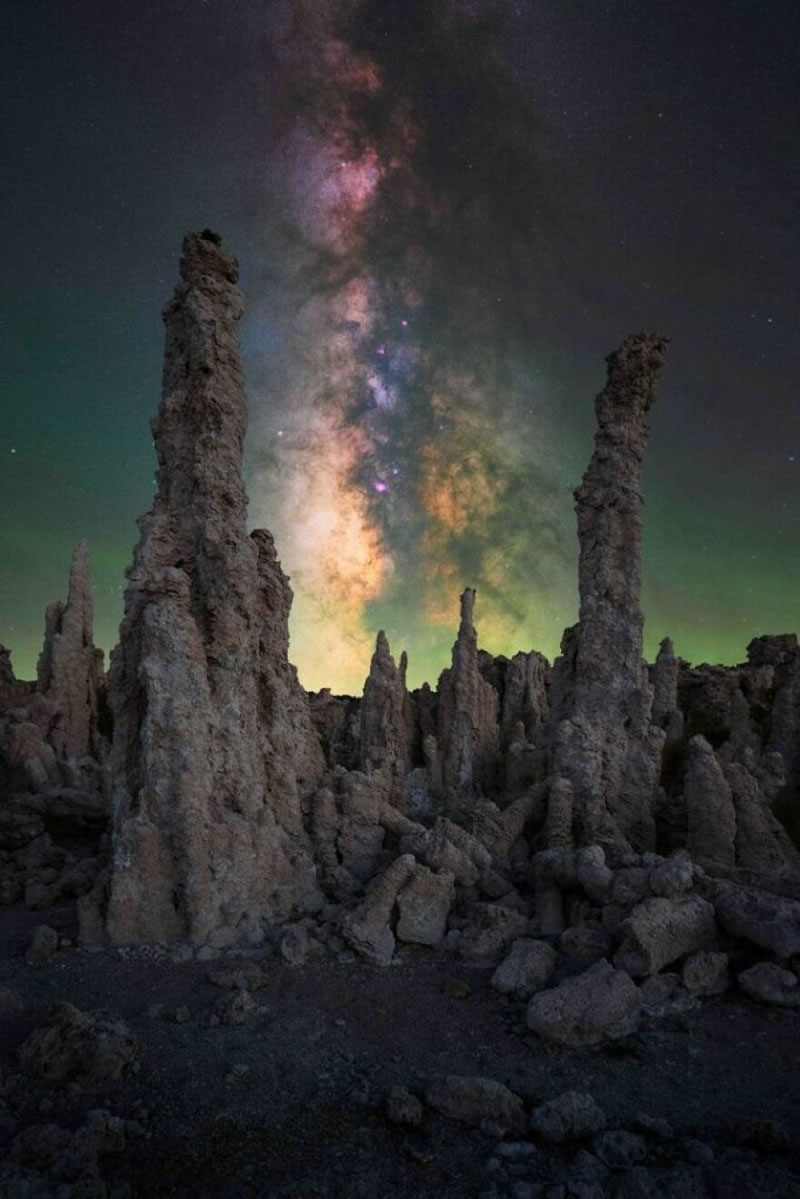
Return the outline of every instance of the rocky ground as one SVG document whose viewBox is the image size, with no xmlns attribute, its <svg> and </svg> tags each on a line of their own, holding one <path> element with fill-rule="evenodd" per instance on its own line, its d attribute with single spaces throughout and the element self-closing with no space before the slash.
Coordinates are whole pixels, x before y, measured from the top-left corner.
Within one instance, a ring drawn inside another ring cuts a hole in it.
<svg viewBox="0 0 800 1199">
<path fill-rule="evenodd" d="M 448 950 L 402 949 L 391 967 L 377 968 L 333 947 L 313 946 L 303 966 L 288 965 L 274 948 L 183 963 L 163 951 L 60 948 L 39 966 L 25 960 L 38 915 L 16 906 L 0 909 L 0 1049 L 4 1099 L 0 1127 L 5 1163 L 0 1169 L 0 1193 L 11 1197 L 248 1196 L 511 1196 L 800 1196 L 800 1088 L 796 1063 L 800 1010 L 759 1006 L 737 991 L 645 1017 L 636 1035 L 593 1049 L 550 1049 L 526 1027 L 525 1005 L 490 988 L 491 970 L 467 966 Z M 75 933 L 68 904 L 48 912 L 48 924 L 69 942 Z M 107 1013 L 92 1025 L 64 1008 L 45 1036 L 36 1033 L 63 1002 L 85 1013 Z M 551 1101 L 572 1090 L 581 1094 L 552 1106 Z"/>
</svg>

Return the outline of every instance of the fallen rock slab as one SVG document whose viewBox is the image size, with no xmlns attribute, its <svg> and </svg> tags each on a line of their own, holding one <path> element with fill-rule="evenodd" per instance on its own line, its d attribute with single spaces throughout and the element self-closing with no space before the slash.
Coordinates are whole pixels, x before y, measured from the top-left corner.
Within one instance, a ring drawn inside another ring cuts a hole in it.
<svg viewBox="0 0 800 1199">
<path fill-rule="evenodd" d="M 692 895 L 682 898 L 653 897 L 640 902 L 621 926 L 626 938 L 614 958 L 614 964 L 634 977 L 642 977 L 656 973 L 664 967 L 689 953 L 714 947 L 717 935 L 713 905 L 699 896 Z"/>
<path fill-rule="evenodd" d="M 342 935 L 355 951 L 376 965 L 387 966 L 391 963 L 395 948 L 395 938 L 390 923 L 398 894 L 412 876 L 417 862 L 412 854 L 404 854 L 395 860 L 369 887 L 362 903 L 352 912 L 346 915 L 342 924 Z"/>
<path fill-rule="evenodd" d="M 448 1076 L 430 1080 L 425 1091 L 425 1102 L 447 1118 L 478 1126 L 486 1122 L 495 1125 L 504 1132 L 512 1131 L 520 1133 L 525 1131 L 526 1123 L 522 1100 L 504 1085 L 494 1080 L 482 1077 Z"/>
<path fill-rule="evenodd" d="M 548 1042 L 572 1047 L 594 1045 L 629 1035 L 638 1028 L 642 1002 L 640 991 L 629 975 L 603 959 L 584 972 L 534 996 L 528 1005 L 526 1019 L 528 1027 Z"/>
</svg>

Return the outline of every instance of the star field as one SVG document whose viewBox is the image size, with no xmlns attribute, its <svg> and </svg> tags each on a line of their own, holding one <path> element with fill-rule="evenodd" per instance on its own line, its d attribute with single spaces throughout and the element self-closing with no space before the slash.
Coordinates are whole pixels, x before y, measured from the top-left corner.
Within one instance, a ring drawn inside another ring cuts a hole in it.
<svg viewBox="0 0 800 1199">
<path fill-rule="evenodd" d="M 99 644 L 113 645 L 137 515 L 149 506 L 154 463 L 147 422 L 157 406 L 162 342 L 159 312 L 175 280 L 177 251 L 185 228 L 216 227 L 241 262 L 246 306 L 243 343 L 251 409 L 246 468 L 253 523 L 271 528 L 295 592 L 291 653 L 307 686 L 360 691 L 377 628 L 385 627 L 394 652 L 407 648 L 411 682 L 436 675 L 450 653 L 463 586 L 476 586 L 480 643 L 496 653 L 536 647 L 552 656 L 577 611 L 572 491 L 591 452 L 594 395 L 603 384 L 604 356 L 632 330 L 657 329 L 673 339 L 647 461 L 643 597 L 648 652 L 667 634 L 688 659 L 739 661 L 752 635 L 797 629 L 800 436 L 796 213 L 800 178 L 798 14 L 794 5 L 650 0 L 646 3 L 342 0 L 177 1 L 173 4 L 30 0 L 5 19 L 2 79 L 9 171 L 2 326 L 8 348 L 0 440 L 0 634 L 22 676 L 33 674 L 46 604 L 63 594 L 72 545 L 86 535 L 93 555 Z"/>
</svg>

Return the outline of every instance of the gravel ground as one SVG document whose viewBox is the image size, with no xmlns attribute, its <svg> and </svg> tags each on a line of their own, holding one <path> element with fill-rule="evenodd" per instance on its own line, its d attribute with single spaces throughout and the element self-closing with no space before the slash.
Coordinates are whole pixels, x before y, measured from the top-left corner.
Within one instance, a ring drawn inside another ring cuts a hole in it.
<svg viewBox="0 0 800 1199">
<path fill-rule="evenodd" d="M 19 992 L 24 1011 L 0 1013 L 0 1066 L 11 1086 L 14 1123 L 0 1128 L 0 1153 L 18 1129 L 49 1119 L 74 1128 L 92 1108 L 139 1121 L 147 1136 L 130 1138 L 124 1151 L 102 1160 L 111 1195 L 208 1197 L 269 1196 L 412 1196 L 549 1195 L 550 1191 L 527 1190 L 553 1170 L 562 1151 L 539 1144 L 536 1166 L 497 1167 L 497 1132 L 470 1129 L 427 1110 L 420 1129 L 392 1125 L 384 1112 L 385 1093 L 396 1084 L 419 1093 L 436 1074 L 481 1075 L 507 1084 L 532 1106 L 571 1088 L 590 1092 L 607 1113 L 609 1128 L 632 1127 L 638 1112 L 668 1119 L 677 1133 L 669 1153 L 678 1161 L 676 1145 L 689 1136 L 714 1150 L 718 1165 L 703 1174 L 709 1196 L 800 1195 L 800 1155 L 790 1149 L 768 1158 L 741 1147 L 741 1121 L 754 1117 L 778 1122 L 793 1145 L 800 1146 L 800 1012 L 760 1007 L 737 995 L 718 997 L 682 1017 L 644 1025 L 638 1035 L 603 1051 L 547 1049 L 524 1028 L 524 1005 L 503 999 L 488 987 L 489 970 L 468 969 L 445 951 L 404 951 L 403 963 L 383 970 L 326 956 L 294 968 L 276 960 L 267 963 L 268 985 L 252 993 L 262 1010 L 248 1026 L 211 1025 L 209 1016 L 224 993 L 208 976 L 225 961 L 173 963 L 163 954 L 65 949 L 39 967 L 28 966 L 22 955 L 32 926 L 42 919 L 15 907 L 0 909 L 0 986 Z M 15 1079 L 17 1046 L 60 1000 L 86 1011 L 105 1009 L 124 1020 L 140 1044 L 140 1068 L 121 1082 L 80 1088 Z M 63 934 L 71 928 L 66 907 L 46 916 Z M 747 1172 L 762 1179 L 758 1190 Z"/>
</svg>

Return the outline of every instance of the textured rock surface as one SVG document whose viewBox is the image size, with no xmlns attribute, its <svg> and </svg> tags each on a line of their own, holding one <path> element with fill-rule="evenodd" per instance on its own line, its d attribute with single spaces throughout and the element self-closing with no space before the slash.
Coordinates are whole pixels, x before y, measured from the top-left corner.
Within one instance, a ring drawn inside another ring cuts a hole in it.
<svg viewBox="0 0 800 1199">
<path fill-rule="evenodd" d="M 697 895 L 678 898 L 652 897 L 639 903 L 623 924 L 624 941 L 614 958 L 614 964 L 635 977 L 655 974 L 665 966 L 689 953 L 713 947 L 717 936 L 714 908 L 712 904 Z"/>
<path fill-rule="evenodd" d="M 733 865 L 735 861 L 736 817 L 730 788 L 714 751 L 704 737 L 697 735 L 690 739 L 684 791 L 688 822 L 687 849 L 695 859 L 714 861 L 724 865 Z"/>
<path fill-rule="evenodd" d="M 521 1099 L 505 1086 L 493 1079 L 477 1077 L 448 1076 L 431 1080 L 425 1089 L 425 1100 L 429 1105 L 446 1117 L 478 1126 L 486 1121 L 505 1131 L 523 1132 L 526 1122 Z"/>
<path fill-rule="evenodd" d="M 112 662 L 110 693 L 115 722 L 113 751 L 114 803 L 113 859 L 107 929 L 114 942 L 155 941 L 223 944 L 262 938 L 265 921 L 313 907 L 321 902 L 301 811 L 302 798 L 313 790 L 324 764 L 310 721 L 307 700 L 287 659 L 290 592 L 268 532 L 247 533 L 241 466 L 246 410 L 238 345 L 238 323 L 242 309 L 235 260 L 221 251 L 215 236 L 190 234 L 184 240 L 180 282 L 164 313 L 167 332 L 162 403 L 153 429 L 159 462 L 157 494 L 151 511 L 140 521 L 141 535 L 129 573 L 119 645 Z"/>
<path fill-rule="evenodd" d="M 523 999 L 527 999 L 546 985 L 555 970 L 557 962 L 557 953 L 547 942 L 531 939 L 521 938 L 513 942 L 507 955 L 495 971 L 491 980 L 491 986 L 502 993 L 516 996 Z"/>
<path fill-rule="evenodd" d="M 477 637 L 473 622 L 474 590 L 466 589 L 461 597 L 461 617 L 457 640 L 453 648 L 451 667 L 441 673 L 438 686 L 437 740 L 441 759 L 442 783 L 446 805 L 452 812 L 470 808 L 478 794 L 491 794 L 496 784 L 498 741 L 498 693 L 479 673 Z"/>
<path fill-rule="evenodd" d="M 614 968 L 605 960 L 595 964 L 582 974 L 566 980 L 555 987 L 535 995 L 528 1005 L 526 1017 L 528 1027 L 546 1041 L 572 1047 L 599 1044 L 607 1040 L 615 1040 L 634 1032 L 638 1026 L 642 999 L 639 990 L 628 974 Z"/>
<path fill-rule="evenodd" d="M 576 631 L 565 636 L 561 674 L 561 723 L 556 731 L 553 774 L 571 782 L 578 803 L 573 818 L 577 843 L 619 843 L 653 849 L 655 836 L 653 811 L 664 733 L 650 723 L 652 695 L 642 657 L 643 618 L 640 609 L 642 470 L 648 434 L 647 413 L 653 402 L 668 343 L 661 338 L 641 334 L 628 338 L 608 360 L 608 380 L 596 403 L 598 427 L 594 453 L 576 495 L 580 549 L 579 566 L 580 618 Z"/>
<path fill-rule="evenodd" d="M 398 894 L 397 902 L 400 913 L 396 932 L 397 938 L 402 941 L 431 946 L 439 945 L 443 939 L 447 928 L 447 919 L 455 897 L 454 876 L 446 871 L 435 873 L 425 866 L 418 863 L 410 880 Z"/>
<path fill-rule="evenodd" d="M 739 985 L 746 994 L 757 1001 L 780 1007 L 800 1007 L 800 987 L 797 976 L 793 972 L 773 963 L 761 962 L 739 974 L 738 979 Z"/>
<path fill-rule="evenodd" d="M 394 783 L 402 785 L 409 768 L 409 699 L 405 684 L 406 656 L 402 655 L 399 668 L 395 665 L 385 634 L 382 630 L 378 635 L 360 707 L 359 757 L 361 768 L 368 772 L 378 769 L 386 769 Z"/>
<path fill-rule="evenodd" d="M 342 934 L 348 943 L 360 954 L 376 965 L 387 966 L 391 963 L 395 947 L 395 938 L 391 923 L 398 894 L 415 872 L 416 862 L 413 855 L 405 854 L 400 857 L 371 883 L 362 903 L 353 911 L 347 914 L 342 925 Z"/>
<path fill-rule="evenodd" d="M 65 1002 L 55 1007 L 44 1025 L 34 1030 L 19 1048 L 18 1055 L 21 1068 L 27 1073 L 50 1082 L 75 1081 L 79 1082 L 117 1080 L 134 1065 L 137 1053 L 137 1044 L 126 1025 L 104 1013 L 86 1014 Z"/>
<path fill-rule="evenodd" d="M 37 690 L 50 701 L 53 709 L 47 735 L 58 757 L 80 757 L 99 750 L 99 736 L 97 726 L 98 692 L 102 677 L 102 652 L 95 649 L 93 642 L 93 607 L 89 571 L 89 556 L 86 542 L 81 542 L 75 550 L 70 567 L 67 603 L 56 602 L 47 608 L 44 645 L 37 667 Z"/>
<path fill-rule="evenodd" d="M 775 895 L 753 887 L 740 887 L 732 886 L 725 889 L 716 897 L 715 906 L 717 919 L 726 932 L 736 937 L 740 937 L 774 953 L 777 957 L 786 959 L 800 954 L 800 902 Z"/>
<path fill-rule="evenodd" d="M 552 1143 L 559 1143 L 592 1135 L 605 1128 L 606 1120 L 605 1112 L 600 1108 L 590 1094 L 578 1091 L 569 1091 L 561 1094 L 534 1109 L 531 1116 L 531 1130 Z"/>
</svg>

